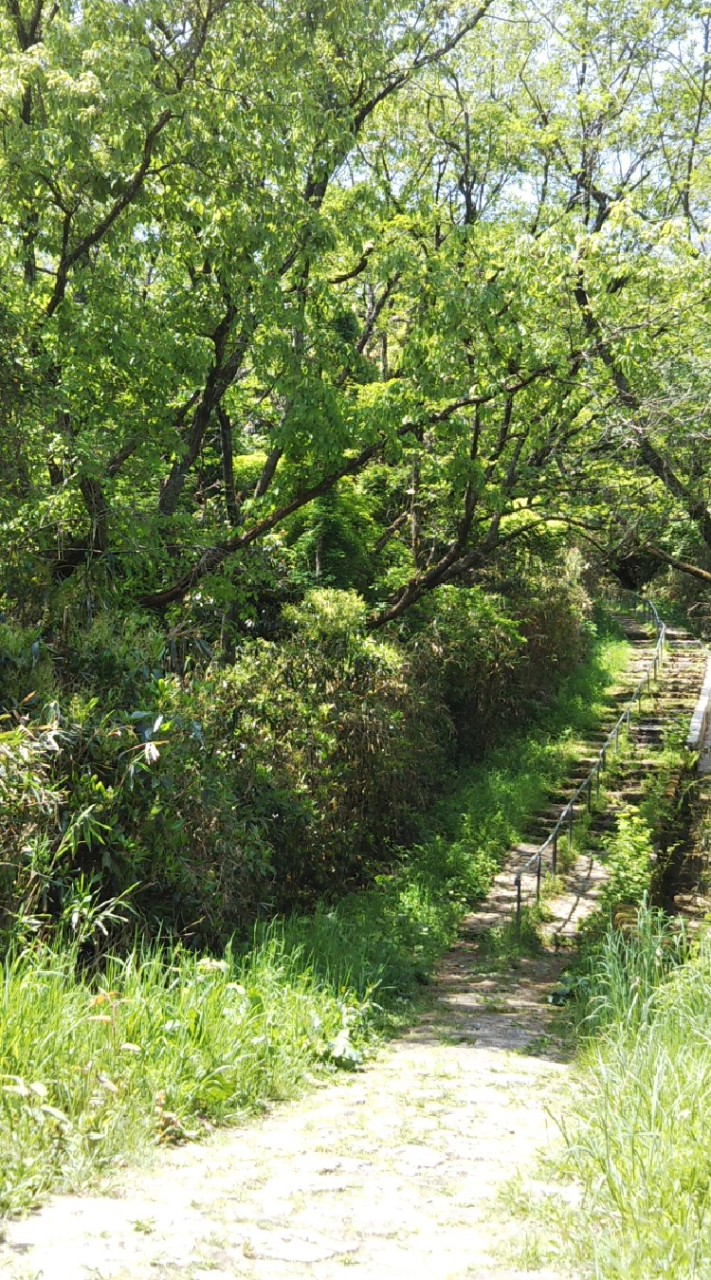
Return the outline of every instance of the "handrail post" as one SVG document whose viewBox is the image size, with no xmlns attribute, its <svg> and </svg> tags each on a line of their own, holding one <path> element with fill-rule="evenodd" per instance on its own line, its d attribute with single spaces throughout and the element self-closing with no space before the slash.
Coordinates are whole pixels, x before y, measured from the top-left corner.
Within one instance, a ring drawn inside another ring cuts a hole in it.
<svg viewBox="0 0 711 1280">
<path fill-rule="evenodd" d="M 568 845 L 569 849 L 572 849 L 573 837 L 574 809 L 571 803 L 568 809 Z"/>
<path fill-rule="evenodd" d="M 516 927 L 517 933 L 520 937 L 521 924 L 522 896 L 521 876 L 519 873 L 516 877 Z"/>
<path fill-rule="evenodd" d="M 553 835 L 552 850 L 552 860 L 551 864 L 553 877 L 557 874 L 557 863 L 558 841 L 558 833 L 556 828 Z"/>
<path fill-rule="evenodd" d="M 536 903 L 540 902 L 541 892 L 542 859 L 540 853 L 539 853 L 537 861 L 536 876 Z"/>
</svg>

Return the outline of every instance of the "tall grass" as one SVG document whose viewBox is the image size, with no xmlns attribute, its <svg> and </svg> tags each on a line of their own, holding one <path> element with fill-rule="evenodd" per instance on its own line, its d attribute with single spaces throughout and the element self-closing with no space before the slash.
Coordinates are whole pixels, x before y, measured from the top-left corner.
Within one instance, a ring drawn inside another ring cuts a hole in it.
<svg viewBox="0 0 711 1280">
<path fill-rule="evenodd" d="M 578 1261 L 592 1267 L 596 1277 L 648 1280 L 663 1276 L 681 1280 L 711 1276 L 711 936 L 704 936 L 685 965 L 678 962 L 688 953 L 688 943 L 658 912 L 642 907 L 636 932 L 625 939 L 611 930 L 600 949 L 595 970 L 591 975 L 593 1024 L 599 1035 L 588 1044 L 586 1072 L 566 1134 L 568 1141 L 566 1168 L 583 1186 L 584 1204 L 572 1227 L 572 1242 Z"/>
<path fill-rule="evenodd" d="M 672 968 L 688 957 L 689 943 L 685 930 L 680 927 L 672 927 L 668 918 L 662 911 L 648 906 L 645 902 L 637 912 L 626 917 L 623 928 L 609 927 L 603 939 L 582 962 L 576 981 L 580 1030 L 587 1041 L 597 1034 L 612 1028 L 634 1037 L 640 1028 L 648 1024 L 656 1007 L 658 990 Z"/>
<path fill-rule="evenodd" d="M 126 958 L 110 960 L 99 980 L 79 978 L 75 949 L 39 950 L 6 961 L 0 1008 L 0 1057 L 4 1066 L 0 1092 L 0 1204 L 5 1211 L 26 1206 L 53 1185 L 79 1186 L 93 1171 L 152 1141 L 171 1141 L 198 1135 L 202 1120 L 226 1122 L 270 1099 L 292 1096 L 312 1066 L 356 1063 L 365 1007 L 352 988 L 318 978 L 306 956 L 275 927 L 247 956 L 199 957 L 180 949 L 135 951 Z M 352 975 L 364 987 L 363 974 Z"/>
<path fill-rule="evenodd" d="M 401 855 L 399 866 L 367 892 L 349 896 L 336 907 L 260 929 L 244 953 L 229 948 L 221 957 L 199 956 L 181 947 L 136 948 L 124 958 L 107 959 L 98 975 L 83 967 L 79 944 L 32 945 L 5 959 L 0 1003 L 0 1210 L 7 1213 L 27 1208 L 54 1187 L 76 1188 L 111 1165 L 154 1144 L 196 1137 L 207 1123 L 226 1123 L 299 1090 L 313 1073 L 355 1067 L 392 1018 L 400 1013 L 452 939 L 465 908 L 486 894 L 493 872 L 552 782 L 562 780 L 578 734 L 598 720 L 605 708 L 605 691 L 626 663 L 627 647 L 608 638 L 597 646 L 589 663 L 568 681 L 549 710 L 550 728 L 516 734 L 463 777 L 459 789 L 424 823 L 422 843 Z"/>
</svg>

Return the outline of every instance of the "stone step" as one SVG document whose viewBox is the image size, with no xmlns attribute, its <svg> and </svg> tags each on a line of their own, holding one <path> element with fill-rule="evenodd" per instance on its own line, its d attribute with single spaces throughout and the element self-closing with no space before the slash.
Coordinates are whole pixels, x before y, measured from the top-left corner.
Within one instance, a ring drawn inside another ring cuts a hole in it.
<svg viewBox="0 0 711 1280">
<path fill-rule="evenodd" d="M 627 637 L 634 646 L 634 655 L 627 669 L 624 687 L 608 693 L 605 698 L 607 724 L 582 736 L 580 755 L 571 763 L 565 782 L 549 791 L 546 802 L 530 820 L 526 840 L 520 846 L 522 860 L 529 858 L 543 846 L 580 787 L 591 777 L 593 805 L 589 831 L 602 842 L 616 829 L 620 811 L 630 805 L 638 805 L 645 797 L 645 781 L 656 768 L 668 728 L 691 716 L 697 701 L 706 665 L 706 652 L 702 645 L 681 628 L 667 629 L 668 646 L 657 680 L 649 679 L 655 654 L 656 642 L 654 631 L 635 619 L 627 619 L 624 624 Z M 618 758 L 611 737 L 620 714 L 631 705 L 629 733 L 621 726 L 620 738 L 629 740 L 628 754 Z M 603 812 L 596 810 L 597 789 L 596 770 L 604 746 L 607 750 L 606 767 L 600 772 L 607 802 Z M 587 797 L 584 790 L 573 805 L 576 822 L 587 810 Z M 560 845 L 565 846 L 567 829 L 564 825 L 559 834 Z M 632 699 L 641 685 L 641 698 Z"/>
</svg>

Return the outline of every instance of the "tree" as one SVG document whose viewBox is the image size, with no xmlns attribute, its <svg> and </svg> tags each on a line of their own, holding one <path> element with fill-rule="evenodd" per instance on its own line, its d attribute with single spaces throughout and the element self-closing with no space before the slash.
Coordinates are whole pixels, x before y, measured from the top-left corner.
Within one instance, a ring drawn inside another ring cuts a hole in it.
<svg viewBox="0 0 711 1280">
<path fill-rule="evenodd" d="M 4 339 L 2 456 L 11 460 L 2 494 L 8 578 L 61 582 L 92 563 L 123 598 L 162 610 L 219 576 L 244 577 L 253 548 L 286 539 L 294 514 L 386 469 L 374 512 L 373 549 L 389 547 L 390 565 L 366 586 L 374 629 L 396 618 L 440 583 L 469 577 L 548 526 L 582 530 L 616 556 L 641 544 L 667 556 L 686 551 L 680 517 L 709 542 L 704 431 L 680 437 L 679 404 L 699 416 L 706 399 L 709 18 L 693 6 L 561 1 L 541 14 L 523 0 L 511 5 L 353 0 L 304 7 L 253 0 L 140 0 L 130 5 L 6 1 L 0 22 L 2 139 L 0 331 Z"/>
<path fill-rule="evenodd" d="M 670 532 L 673 540 L 688 519 L 710 547 L 711 519 L 703 489 L 705 443 L 702 422 L 709 389 L 704 351 L 709 301 L 706 265 L 708 126 L 709 18 L 702 8 L 639 6 L 612 8 L 605 3 L 561 8 L 549 18 L 553 30 L 565 29 L 567 52 L 560 65 L 563 75 L 528 78 L 525 84 L 545 140 L 547 173 L 558 170 L 566 197 L 565 211 L 575 225 L 572 293 L 583 324 L 587 350 L 584 365 L 602 426 L 594 449 L 609 477 L 610 459 L 618 469 L 617 494 L 625 493 L 626 519 L 620 520 L 620 501 L 608 500 L 607 524 L 616 545 L 658 554 L 653 544 Z M 666 491 L 648 502 L 651 478 Z M 632 467 L 637 489 L 632 494 L 625 473 Z"/>
</svg>

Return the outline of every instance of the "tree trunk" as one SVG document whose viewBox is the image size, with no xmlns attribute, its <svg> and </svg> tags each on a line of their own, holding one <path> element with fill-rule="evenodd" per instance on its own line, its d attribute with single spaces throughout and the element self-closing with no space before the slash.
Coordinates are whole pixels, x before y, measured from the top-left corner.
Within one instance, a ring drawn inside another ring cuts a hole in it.
<svg viewBox="0 0 711 1280">
<path fill-rule="evenodd" d="M 225 503 L 228 520 L 233 527 L 239 523 L 240 517 L 240 506 L 235 489 L 233 455 L 232 427 L 229 417 L 222 406 L 218 406 L 217 415 L 220 428 L 220 439 L 223 481 Z"/>
</svg>

